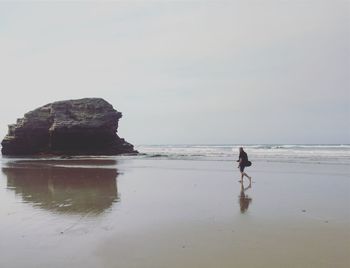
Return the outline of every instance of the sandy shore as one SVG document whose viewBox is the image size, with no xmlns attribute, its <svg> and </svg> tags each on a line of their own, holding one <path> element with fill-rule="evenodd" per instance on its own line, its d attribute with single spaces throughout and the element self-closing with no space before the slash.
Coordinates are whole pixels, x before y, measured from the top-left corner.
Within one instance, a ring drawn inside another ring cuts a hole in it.
<svg viewBox="0 0 350 268">
<path fill-rule="evenodd" d="M 140 267 L 144 268 L 187 267 L 280 267 L 350 267 L 350 169 L 343 165 L 327 165 L 257 162 L 246 171 L 253 176 L 253 184 L 249 189 L 247 180 L 242 191 L 238 170 L 232 163 L 224 161 L 196 161 L 133 159 L 109 159 L 90 161 L 44 162 L 27 162 L 2 161 L 2 173 L 0 179 L 0 267 Z"/>
</svg>

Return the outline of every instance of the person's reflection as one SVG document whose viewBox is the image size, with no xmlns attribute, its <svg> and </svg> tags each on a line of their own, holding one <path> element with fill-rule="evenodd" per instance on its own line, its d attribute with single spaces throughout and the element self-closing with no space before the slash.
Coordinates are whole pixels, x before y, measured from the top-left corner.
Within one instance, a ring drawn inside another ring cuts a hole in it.
<svg viewBox="0 0 350 268">
<path fill-rule="evenodd" d="M 239 198 L 240 209 L 241 213 L 245 213 L 248 209 L 249 206 L 252 201 L 252 197 L 251 199 L 245 192 L 249 189 L 251 188 L 251 183 L 246 187 L 245 188 L 243 182 L 241 182 L 241 188 Z"/>
<path fill-rule="evenodd" d="M 94 215 L 101 213 L 110 207 L 118 200 L 117 184 L 116 179 L 118 174 L 116 168 L 105 168 L 107 164 L 98 160 L 80 161 L 65 160 L 53 161 L 47 161 L 36 160 L 34 161 L 15 161 L 2 168 L 2 172 L 7 176 L 7 187 L 15 191 L 16 194 L 21 196 L 23 202 L 33 204 L 34 206 L 56 212 L 70 214 L 84 214 L 88 213 Z"/>
</svg>

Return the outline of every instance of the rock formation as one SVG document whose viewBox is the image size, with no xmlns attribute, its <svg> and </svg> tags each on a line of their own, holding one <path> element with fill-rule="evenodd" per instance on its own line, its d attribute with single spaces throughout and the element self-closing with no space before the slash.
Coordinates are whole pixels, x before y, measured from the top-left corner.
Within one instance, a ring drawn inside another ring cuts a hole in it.
<svg viewBox="0 0 350 268">
<path fill-rule="evenodd" d="M 2 155 L 34 155 L 43 154 L 66 155 L 115 155 L 127 153 L 136 153 L 132 145 L 117 135 L 118 121 L 123 115 L 114 109 L 112 105 L 100 98 L 84 98 L 84 99 L 61 101 L 50 103 L 25 114 L 23 118 L 17 119 L 17 123 L 9 126 L 8 133 L 2 141 Z"/>
</svg>

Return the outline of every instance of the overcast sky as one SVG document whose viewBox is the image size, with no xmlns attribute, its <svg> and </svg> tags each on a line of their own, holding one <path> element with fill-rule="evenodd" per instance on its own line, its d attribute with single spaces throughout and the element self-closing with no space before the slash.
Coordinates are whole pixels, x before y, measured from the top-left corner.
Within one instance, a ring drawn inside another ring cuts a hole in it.
<svg viewBox="0 0 350 268">
<path fill-rule="evenodd" d="M 86 3 L 0 3 L 0 134 L 4 137 L 8 125 L 28 111 L 52 101 L 88 97 L 103 97 L 124 114 L 119 127 L 119 135 L 136 144 L 202 143 L 350 143 L 350 1 L 297 1 L 243 1 L 150 2 Z"/>
</svg>

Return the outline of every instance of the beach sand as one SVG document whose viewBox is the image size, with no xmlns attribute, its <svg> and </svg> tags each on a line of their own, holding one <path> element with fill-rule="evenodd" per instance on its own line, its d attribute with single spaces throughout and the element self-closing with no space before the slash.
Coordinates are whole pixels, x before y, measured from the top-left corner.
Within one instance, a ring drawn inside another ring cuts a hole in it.
<svg viewBox="0 0 350 268">
<path fill-rule="evenodd" d="M 0 176 L 0 267 L 118 267 L 123 268 L 140 267 L 145 268 L 202 267 L 350 267 L 350 171 L 348 166 L 340 165 L 255 162 L 247 171 L 253 178 L 252 187 L 242 192 L 239 173 L 236 163 L 225 161 L 202 161 L 109 157 L 84 160 L 59 160 L 53 161 L 2 159 L 2 172 Z M 247 179 L 243 188 L 249 187 Z"/>
</svg>

